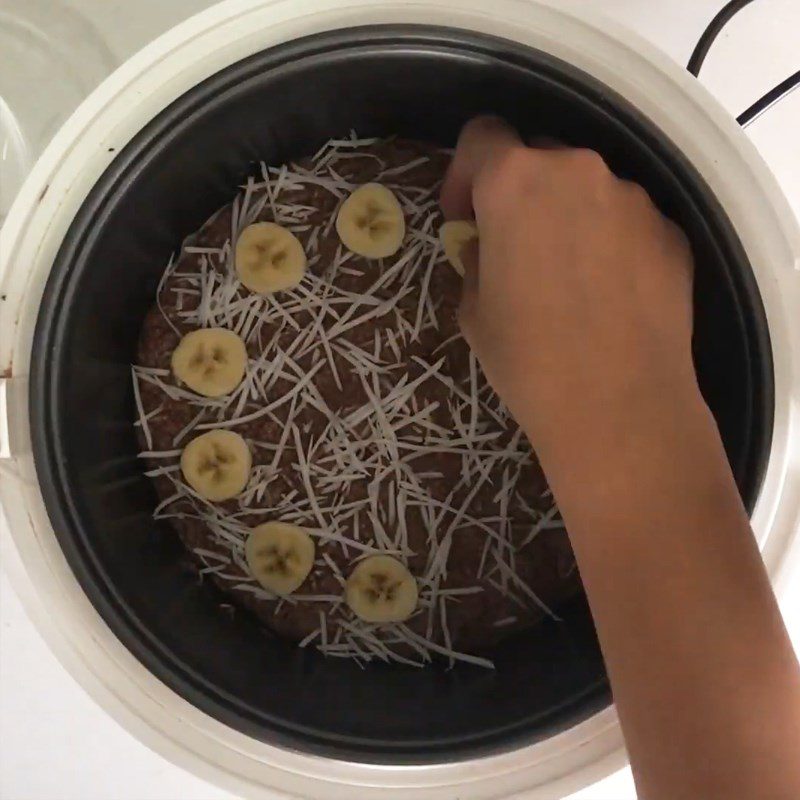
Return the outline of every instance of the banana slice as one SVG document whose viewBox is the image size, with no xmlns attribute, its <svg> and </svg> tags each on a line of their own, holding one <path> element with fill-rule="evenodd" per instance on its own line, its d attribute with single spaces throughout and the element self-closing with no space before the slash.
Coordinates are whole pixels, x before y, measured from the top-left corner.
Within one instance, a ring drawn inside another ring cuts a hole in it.
<svg viewBox="0 0 800 800">
<path fill-rule="evenodd" d="M 244 375 L 247 362 L 247 354 L 244 342 L 238 335 L 229 330 L 221 328 L 206 328 L 193 331 L 185 335 L 172 353 L 171 364 L 174 375 L 191 389 L 199 394 L 209 397 L 217 397 L 230 393 L 241 381 Z"/>
<path fill-rule="evenodd" d="M 313 540 L 304 529 L 293 524 L 276 521 L 272 521 L 260 525 L 252 530 L 245 544 L 245 555 L 251 573 L 264 588 L 279 595 L 288 595 L 300 587 L 310 572 L 314 564 L 315 548 Z"/>
<path fill-rule="evenodd" d="M 305 272 L 307 260 L 302 245 L 295 235 L 288 230 L 274 223 L 268 222 L 259 222 L 247 226 L 241 233 L 236 243 L 235 252 L 235 265 L 238 276 L 244 286 L 255 293 L 267 294 L 291 288 L 301 281 Z"/>
<path fill-rule="evenodd" d="M 219 429 L 209 431 L 191 440 L 182 451 L 180 461 L 181 470 L 187 483 L 201 496 L 211 501 L 215 502 L 233 498 L 244 489 L 249 477 L 252 462 L 251 453 L 244 439 L 236 432 Z"/>
<path fill-rule="evenodd" d="M 463 277 L 465 272 L 462 256 L 463 248 L 471 241 L 478 238 L 478 229 L 474 222 L 466 220 L 444 222 L 438 231 L 447 259 L 456 271 Z"/>
<path fill-rule="evenodd" d="M 405 222 L 401 205 L 391 190 L 377 183 L 368 183 L 355 190 L 341 205 L 336 222 L 336 228 L 342 242 L 347 248 L 360 255 L 373 259 L 388 257 L 397 252 L 401 245 L 405 234 Z"/>
<path fill-rule="evenodd" d="M 393 557 L 378 555 L 363 559 L 353 570 L 346 583 L 345 592 L 346 601 L 354 613 L 365 621 L 378 623 L 397 622 L 407 619 L 413 612 L 417 604 L 418 594 L 418 587 L 415 579 L 404 565 Z"/>
</svg>

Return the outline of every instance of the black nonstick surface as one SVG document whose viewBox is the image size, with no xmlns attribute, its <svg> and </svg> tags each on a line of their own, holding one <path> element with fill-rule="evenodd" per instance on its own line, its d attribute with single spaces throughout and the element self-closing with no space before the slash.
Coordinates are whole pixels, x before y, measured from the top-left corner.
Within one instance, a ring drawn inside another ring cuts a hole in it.
<svg viewBox="0 0 800 800">
<path fill-rule="evenodd" d="M 246 614 L 226 615 L 217 608 L 221 597 L 184 567 L 181 545 L 166 524 L 151 521 L 156 496 L 137 462 L 130 370 L 142 321 L 169 255 L 218 208 L 229 201 L 254 160 L 277 164 L 315 151 L 324 140 L 355 128 L 360 135 L 399 134 L 452 146 L 461 123 L 480 111 L 501 113 L 530 135 L 546 135 L 598 149 L 620 175 L 640 181 L 664 210 L 685 226 L 697 259 L 695 355 L 703 391 L 717 419 L 744 501 L 752 508 L 759 488 L 772 432 L 772 369 L 765 317 L 748 262 L 722 210 L 694 170 L 664 136 L 620 98 L 588 76 L 544 54 L 507 42 L 451 29 L 382 27 L 319 35 L 265 51 L 225 69 L 181 97 L 141 131 L 117 156 L 78 212 L 58 253 L 40 310 L 33 352 L 30 404 L 36 467 L 56 534 L 84 590 L 116 635 L 152 672 L 186 699 L 223 722 L 268 742 L 333 757 L 388 763 L 447 761 L 515 747 L 550 736 L 590 716 L 610 703 L 610 691 L 588 608 L 582 598 L 561 609 L 565 623 L 544 623 L 535 631 L 509 640 L 489 653 L 498 666 L 494 673 L 468 666 L 419 670 L 379 665 L 365 670 L 267 636 Z"/>
</svg>

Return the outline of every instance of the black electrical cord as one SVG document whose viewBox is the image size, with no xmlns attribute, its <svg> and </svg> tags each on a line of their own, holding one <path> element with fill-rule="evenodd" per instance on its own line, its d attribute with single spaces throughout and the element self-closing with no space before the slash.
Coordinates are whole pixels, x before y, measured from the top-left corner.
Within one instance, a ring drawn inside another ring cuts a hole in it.
<svg viewBox="0 0 800 800">
<path fill-rule="evenodd" d="M 712 20 L 704 31 L 689 59 L 687 66 L 687 70 L 696 77 L 698 77 L 701 67 L 712 44 L 722 30 L 732 17 L 749 4 L 753 0 L 730 0 L 717 14 Z"/>
<path fill-rule="evenodd" d="M 737 122 L 743 127 L 752 122 L 773 105 L 800 87 L 800 69 L 754 103 L 737 117 Z"/>
<path fill-rule="evenodd" d="M 753 0 L 730 0 L 715 16 L 706 28 L 694 49 L 687 64 L 687 70 L 697 78 L 711 46 L 727 23 L 741 10 Z M 737 117 L 737 122 L 743 127 L 752 122 L 767 110 L 800 86 L 800 71 L 798 71 L 765 94 Z"/>
</svg>

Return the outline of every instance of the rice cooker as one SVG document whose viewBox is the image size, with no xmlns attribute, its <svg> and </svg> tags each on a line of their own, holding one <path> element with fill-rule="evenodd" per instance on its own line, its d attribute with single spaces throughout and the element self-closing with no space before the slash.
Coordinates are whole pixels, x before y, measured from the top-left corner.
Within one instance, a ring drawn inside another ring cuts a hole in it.
<svg viewBox="0 0 800 800">
<path fill-rule="evenodd" d="M 800 231 L 771 174 L 737 124 L 693 78 L 639 37 L 572 4 L 521 0 L 228 0 L 168 32 L 116 71 L 74 113 L 39 160 L 7 216 L 0 252 L 0 465 L 4 561 L 31 617 L 63 664 L 101 705 L 148 746 L 197 774 L 249 798 L 560 798 L 624 765 L 622 738 L 588 607 L 582 598 L 563 608 L 564 624 L 548 624 L 496 646 L 492 673 L 464 665 L 451 670 L 359 666 L 264 639 L 250 618 L 221 619 L 210 593 L 180 567 L 180 544 L 151 516 L 156 499 L 137 462 L 130 371 L 140 327 L 170 252 L 231 196 L 251 161 L 278 163 L 312 152 L 329 137 L 354 129 L 363 135 L 401 134 L 451 147 L 462 123 L 479 112 L 501 113 L 527 135 L 543 135 L 599 150 L 617 174 L 643 183 L 661 209 L 685 228 L 696 257 L 694 354 L 702 391 L 716 419 L 770 576 L 777 587 L 796 555 L 800 514 Z"/>
</svg>

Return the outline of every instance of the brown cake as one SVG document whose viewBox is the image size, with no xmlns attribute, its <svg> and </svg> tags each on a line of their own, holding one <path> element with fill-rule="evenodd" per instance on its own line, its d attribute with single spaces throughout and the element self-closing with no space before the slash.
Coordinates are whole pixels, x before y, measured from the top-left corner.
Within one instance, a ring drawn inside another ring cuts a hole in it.
<svg viewBox="0 0 800 800">
<path fill-rule="evenodd" d="M 536 624 L 581 588 L 568 540 L 531 446 L 486 381 L 459 330 L 456 317 L 461 279 L 445 257 L 437 235 L 441 220 L 436 196 L 450 155 L 430 144 L 398 140 L 360 140 L 353 136 L 328 142 L 314 157 L 278 168 L 261 166 L 261 179 L 251 179 L 238 197 L 186 240 L 179 256 L 167 267 L 154 305 L 144 321 L 134 379 L 142 454 L 161 501 L 154 517 L 169 519 L 202 572 L 276 633 L 334 656 L 425 664 L 437 655 L 491 666 L 475 653 L 510 633 Z M 188 389 L 170 372 L 171 355 L 184 333 L 209 326 L 234 330 L 245 341 L 249 360 L 242 384 L 225 397 L 207 398 Z M 256 221 L 274 221 L 295 233 L 309 259 L 305 276 L 297 287 L 269 295 L 255 294 L 240 285 L 232 254 L 241 229 Z M 402 206 L 407 230 L 400 250 L 388 259 L 368 260 L 345 249 L 334 224 L 339 206 L 356 187 L 374 181 L 392 189 Z M 220 427 L 244 436 L 253 461 L 247 488 L 234 500 L 207 502 L 189 489 L 180 470 L 180 452 L 196 435 Z M 272 519 L 291 522 L 308 530 L 316 545 L 314 567 L 299 589 L 282 598 L 264 589 L 247 568 L 244 545 L 251 528 Z M 419 601 L 410 619 L 390 624 L 367 623 L 345 603 L 343 586 L 358 560 L 375 553 L 389 553 L 406 565 L 418 583 Z"/>
</svg>

